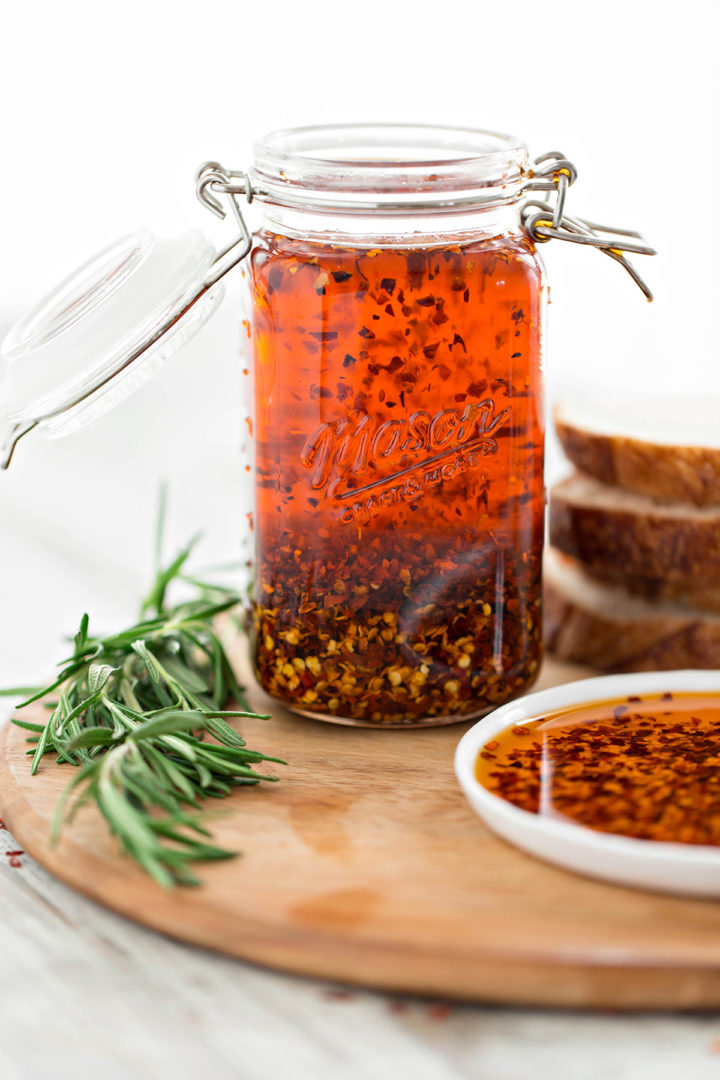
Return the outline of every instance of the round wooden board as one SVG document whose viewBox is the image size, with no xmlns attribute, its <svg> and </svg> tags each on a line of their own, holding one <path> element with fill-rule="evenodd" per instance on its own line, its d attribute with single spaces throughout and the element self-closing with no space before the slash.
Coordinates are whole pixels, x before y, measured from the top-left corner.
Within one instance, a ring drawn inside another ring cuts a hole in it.
<svg viewBox="0 0 720 1080">
<path fill-rule="evenodd" d="M 453 776 L 453 752 L 464 725 L 405 733 L 342 728 L 295 718 L 272 705 L 273 721 L 243 724 L 249 745 L 288 759 L 281 783 L 238 792 L 214 826 L 219 842 L 243 851 L 243 858 L 202 868 L 204 887 L 165 892 L 122 856 L 94 810 L 84 809 L 54 849 L 47 844 L 53 805 L 71 770 L 46 763 L 34 778 L 30 777 L 24 731 L 8 724 L 0 734 L 0 814 L 25 850 L 73 888 L 129 917 L 174 937 L 276 968 L 399 992 L 477 1001 L 580 1007 L 649 1008 L 707 1008 L 720 1006 L 720 904 L 679 899 L 612 886 L 577 877 L 529 857 L 490 834 L 468 806 Z M 546 666 L 542 685 L 584 675 L 584 671 Z M 253 704 L 264 710 L 268 701 L 256 690 Z"/>
</svg>

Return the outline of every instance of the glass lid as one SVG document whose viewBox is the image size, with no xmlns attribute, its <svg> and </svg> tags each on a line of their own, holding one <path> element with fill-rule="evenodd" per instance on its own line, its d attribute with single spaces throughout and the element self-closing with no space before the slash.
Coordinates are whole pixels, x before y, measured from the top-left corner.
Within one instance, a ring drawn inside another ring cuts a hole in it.
<svg viewBox="0 0 720 1080">
<path fill-rule="evenodd" d="M 49 437 L 58 437 L 79 429 L 128 397 L 160 368 L 173 353 L 194 335 L 214 309 L 222 295 L 222 286 L 214 283 L 212 269 L 217 256 L 212 245 L 198 230 L 173 238 L 158 238 L 142 229 L 120 239 L 85 263 L 11 328 L 0 350 L 3 379 L 0 389 L 0 467 L 7 467 L 18 439 L 37 426 Z"/>
</svg>

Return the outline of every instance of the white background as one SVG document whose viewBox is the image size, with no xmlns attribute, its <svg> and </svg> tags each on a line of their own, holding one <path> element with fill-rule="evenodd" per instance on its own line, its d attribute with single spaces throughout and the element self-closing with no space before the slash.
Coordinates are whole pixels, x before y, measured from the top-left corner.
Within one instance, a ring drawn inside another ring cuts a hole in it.
<svg viewBox="0 0 720 1080">
<path fill-rule="evenodd" d="M 5 12 L 0 67 L 2 112 L 0 213 L 2 217 L 0 329 L 92 251 L 141 224 L 163 233 L 201 226 L 220 244 L 228 234 L 193 198 L 196 165 L 210 157 L 237 169 L 250 164 L 253 141 L 270 129 L 298 124 L 361 119 L 445 122 L 505 130 L 523 136 L 534 153 L 560 147 L 580 169 L 569 206 L 588 218 L 643 229 L 660 250 L 656 259 L 638 259 L 658 298 L 649 306 L 621 269 L 604 256 L 555 242 L 544 250 L 552 284 L 547 368 L 551 394 L 568 381 L 609 387 L 620 395 L 637 395 L 643 386 L 688 389 L 720 387 L 713 327 L 718 294 L 718 74 L 715 6 L 692 0 L 679 4 L 609 0 L 601 5 L 566 3 L 366 0 L 362 3 L 216 0 L 211 4 L 126 0 L 121 4 L 46 1 L 14 5 Z M 154 497 L 161 477 L 171 481 L 173 540 L 206 529 L 205 559 L 233 557 L 243 516 L 237 448 L 240 393 L 236 313 L 232 286 L 224 307 L 196 341 L 153 383 L 97 426 L 61 442 L 26 441 L 0 485 L 0 681 L 25 681 L 41 674 L 85 607 L 101 621 L 130 611 L 148 570 Z"/>
</svg>

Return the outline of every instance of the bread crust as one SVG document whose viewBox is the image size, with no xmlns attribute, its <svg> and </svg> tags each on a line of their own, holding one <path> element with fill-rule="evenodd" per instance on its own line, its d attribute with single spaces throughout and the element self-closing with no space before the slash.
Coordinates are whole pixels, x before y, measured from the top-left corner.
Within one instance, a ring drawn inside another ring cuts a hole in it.
<svg viewBox="0 0 720 1080">
<path fill-rule="evenodd" d="M 588 568 L 588 572 L 599 581 L 623 585 L 631 595 L 661 604 L 673 604 L 707 613 L 720 614 L 720 582 L 685 580 L 667 580 L 662 578 L 642 575 L 629 574 L 621 567 L 617 567 L 612 571 L 607 571 L 599 575 Z"/>
<path fill-rule="evenodd" d="M 621 588 L 593 583 L 587 595 L 554 575 L 548 566 L 544 584 L 544 634 L 546 651 L 559 659 L 587 665 L 605 671 L 643 671 L 691 668 L 713 669 L 720 666 L 720 619 L 697 612 L 668 612 L 659 607 L 640 615 L 625 598 Z M 593 603 L 593 596 L 605 593 L 602 603 Z M 576 566 L 573 571 L 581 583 L 584 576 Z"/>
<path fill-rule="evenodd" d="M 555 427 L 566 456 L 578 469 L 607 484 L 613 484 L 628 490 L 656 497 L 689 501 L 698 506 L 720 505 L 720 449 L 688 446 L 676 446 L 647 442 L 627 436 L 604 435 L 576 427 L 556 413 Z"/>
<path fill-rule="evenodd" d="M 579 560 L 596 576 L 611 581 L 658 580 L 697 591 L 706 586 L 720 588 L 720 508 L 715 512 L 687 507 L 687 513 L 676 504 L 664 504 L 650 499 L 618 497 L 612 488 L 576 474 L 554 487 L 550 492 L 549 531 L 550 541 L 553 546 Z"/>
</svg>

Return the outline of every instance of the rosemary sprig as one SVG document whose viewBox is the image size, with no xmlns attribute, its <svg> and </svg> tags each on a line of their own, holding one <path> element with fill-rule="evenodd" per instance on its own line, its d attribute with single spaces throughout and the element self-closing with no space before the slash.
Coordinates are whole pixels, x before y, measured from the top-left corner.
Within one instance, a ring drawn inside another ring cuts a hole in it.
<svg viewBox="0 0 720 1080">
<path fill-rule="evenodd" d="M 91 635 L 86 614 L 73 640 L 74 650 L 51 685 L 32 691 L 20 708 L 53 695 L 46 724 L 13 721 L 30 732 L 33 774 L 46 754 L 57 753 L 56 762 L 74 764 L 78 770 L 58 801 L 53 826 L 53 838 L 83 803 L 94 802 L 122 847 L 162 886 L 200 884 L 191 863 L 229 858 L 237 853 L 212 844 L 201 802 L 207 797 L 225 798 L 237 787 L 277 778 L 256 772 L 253 766 L 264 761 L 283 763 L 278 759 L 250 750 L 228 720 L 236 718 L 266 718 L 250 711 L 213 622 L 217 616 L 230 611 L 242 600 L 237 592 L 183 576 L 183 570 L 194 545 L 194 540 L 166 567 L 160 566 L 136 624 L 104 638 Z M 193 582 L 194 598 L 169 606 L 168 589 L 178 581 Z M 224 709 L 230 699 L 238 708 Z"/>
</svg>

